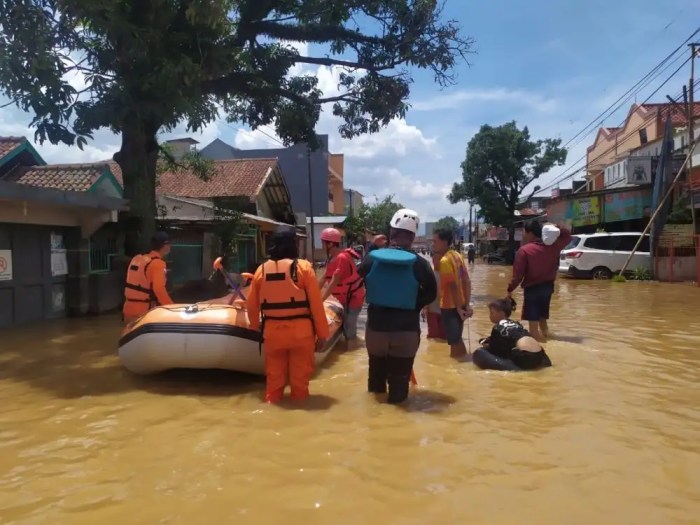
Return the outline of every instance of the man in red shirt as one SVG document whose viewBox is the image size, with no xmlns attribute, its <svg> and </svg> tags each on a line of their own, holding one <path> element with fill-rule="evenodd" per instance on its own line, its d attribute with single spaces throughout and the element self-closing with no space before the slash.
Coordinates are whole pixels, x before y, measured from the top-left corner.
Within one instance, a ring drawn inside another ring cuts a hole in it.
<svg viewBox="0 0 700 525">
<path fill-rule="evenodd" d="M 358 318 L 365 301 L 365 290 L 363 281 L 358 272 L 354 258 L 361 258 L 353 249 L 341 249 L 340 244 L 342 237 L 341 232 L 333 228 L 326 228 L 321 234 L 321 240 L 329 259 L 326 268 L 325 278 L 326 286 L 321 296 L 324 301 L 332 294 L 344 306 L 344 333 L 347 340 L 357 339 L 357 326 Z"/>
<path fill-rule="evenodd" d="M 541 342 L 545 341 L 549 334 L 548 322 L 551 299 L 554 291 L 554 285 L 559 265 L 560 253 L 570 241 L 572 236 L 570 230 L 563 227 L 559 227 L 560 232 L 558 237 L 552 244 L 545 244 L 542 240 L 542 224 L 534 219 L 525 223 L 523 238 L 525 243 L 517 252 L 514 263 L 512 279 L 509 284 L 507 290 L 509 298 L 518 285 L 522 285 L 524 296 L 522 311 L 522 320 L 528 321 L 530 335 Z"/>
</svg>

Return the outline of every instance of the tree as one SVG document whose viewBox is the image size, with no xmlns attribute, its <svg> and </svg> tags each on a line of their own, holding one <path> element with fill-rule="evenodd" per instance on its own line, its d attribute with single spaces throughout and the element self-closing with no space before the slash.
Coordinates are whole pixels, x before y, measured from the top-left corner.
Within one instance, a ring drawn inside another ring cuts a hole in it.
<svg viewBox="0 0 700 525">
<path fill-rule="evenodd" d="M 566 162 L 567 150 L 561 146 L 561 139 L 530 140 L 530 134 L 527 126 L 520 130 L 514 121 L 497 127 L 483 125 L 479 131 L 468 143 L 465 161 L 461 164 L 463 175 L 463 182 L 455 183 L 448 199 L 453 203 L 468 200 L 474 201 L 480 208 L 479 214 L 491 224 L 509 227 L 509 241 L 514 242 L 514 212 L 521 196 L 530 184 L 555 166 L 561 166 Z M 535 186 L 530 196 L 541 188 Z"/>
<path fill-rule="evenodd" d="M 393 201 L 394 195 L 389 195 L 380 200 L 376 195 L 374 204 L 363 203 L 358 213 L 358 217 L 366 230 L 376 234 L 383 234 L 388 236 L 390 227 L 389 224 L 394 213 L 405 206 L 401 204 Z"/>
<path fill-rule="evenodd" d="M 346 237 L 349 244 L 364 244 L 364 237 L 367 229 L 363 220 L 359 215 L 355 213 L 353 209 L 350 209 L 344 222 L 343 223 L 343 228 L 346 234 Z"/>
<path fill-rule="evenodd" d="M 455 218 L 450 216 L 446 216 L 438 220 L 434 226 L 435 229 L 445 229 L 455 232 L 460 228 L 460 224 Z"/>
<path fill-rule="evenodd" d="M 23 110 L 32 112 L 36 140 L 83 146 L 97 129 L 108 128 L 121 135 L 121 149 L 114 157 L 122 169 L 125 197 L 131 201 L 126 221 L 132 238 L 147 238 L 155 227 L 155 175 L 161 149 L 156 135 L 186 121 L 189 130 L 197 131 L 224 112 L 229 120 L 255 127 L 272 124 L 285 144 L 304 142 L 316 146 L 314 130 L 324 103 L 332 104 L 332 113 L 343 120 L 339 132 L 345 138 L 377 131 L 396 117 L 404 117 L 412 80 L 407 66 L 431 70 L 436 82 L 443 86 L 455 83 L 454 66 L 470 52 L 473 40 L 462 36 L 457 21 L 441 21 L 442 8 L 433 0 L 103 0 L 0 0 L 1 26 L 0 37 L 0 90 Z M 324 96 L 314 75 L 289 73 L 295 63 L 342 67 L 337 93 Z M 292 49 L 283 41 L 310 44 L 316 55 Z M 83 74 L 86 86 L 78 90 L 70 82 L 70 75 Z"/>
</svg>

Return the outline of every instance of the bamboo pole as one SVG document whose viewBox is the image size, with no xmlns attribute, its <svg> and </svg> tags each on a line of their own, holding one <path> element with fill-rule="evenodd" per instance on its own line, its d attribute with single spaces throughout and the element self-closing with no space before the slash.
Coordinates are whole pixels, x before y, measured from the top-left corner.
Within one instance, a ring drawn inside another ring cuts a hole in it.
<svg viewBox="0 0 700 525">
<path fill-rule="evenodd" d="M 691 158 L 696 145 L 700 142 L 700 136 L 691 146 L 690 150 L 672 183 L 668 189 L 662 200 L 650 218 L 649 223 L 648 223 L 618 275 L 621 277 L 626 270 L 632 258 L 638 249 L 644 237 L 648 232 L 652 225 L 656 217 L 668 199 L 690 159 Z"/>
</svg>

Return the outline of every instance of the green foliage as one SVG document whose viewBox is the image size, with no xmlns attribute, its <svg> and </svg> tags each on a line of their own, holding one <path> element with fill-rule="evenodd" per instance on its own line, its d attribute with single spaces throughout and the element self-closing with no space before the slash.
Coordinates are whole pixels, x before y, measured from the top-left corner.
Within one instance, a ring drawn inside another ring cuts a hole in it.
<svg viewBox="0 0 700 525">
<path fill-rule="evenodd" d="M 638 267 L 634 269 L 632 275 L 632 279 L 639 281 L 646 281 L 651 280 L 652 277 L 649 269 L 644 267 Z"/>
<path fill-rule="evenodd" d="M 239 204 L 235 199 L 217 199 L 215 204 L 214 215 L 217 220 L 217 225 L 214 232 L 220 243 L 222 252 L 221 255 L 235 255 L 237 248 L 237 241 L 242 234 L 248 231 L 250 227 L 243 217 L 243 213 Z"/>
<path fill-rule="evenodd" d="M 616 274 L 618 275 L 614 275 L 611 280 L 616 283 L 623 283 L 627 281 L 627 280 L 624 275 L 620 274 Z"/>
<path fill-rule="evenodd" d="M 460 224 L 455 218 L 450 216 L 447 216 L 442 218 L 437 221 L 434 227 L 436 229 L 446 229 L 454 232 L 460 228 Z"/>
<path fill-rule="evenodd" d="M 667 219 L 667 224 L 692 224 L 692 213 L 690 207 L 690 199 L 689 195 L 684 195 L 677 200 L 673 205 Z"/>
<path fill-rule="evenodd" d="M 394 213 L 405 206 L 394 201 L 394 195 L 389 195 L 380 200 L 375 195 L 375 201 L 373 204 L 363 203 L 358 213 L 358 217 L 365 230 L 375 234 L 380 234 L 389 235 L 389 224 Z"/>
<path fill-rule="evenodd" d="M 528 186 L 534 181 L 554 167 L 564 165 L 567 155 L 567 150 L 561 147 L 561 139 L 531 140 L 528 128 L 519 129 L 514 121 L 497 127 L 483 125 L 480 130 L 468 143 L 465 160 L 462 164 L 463 182 L 455 183 L 448 199 L 453 203 L 469 200 L 479 205 L 481 214 L 489 223 L 510 228 L 512 242 L 514 213 L 519 200 Z M 540 189 L 536 185 L 532 194 Z"/>
<path fill-rule="evenodd" d="M 53 0 L 0 0 L 0 92 L 33 116 L 36 139 L 82 147 L 97 129 L 107 128 L 122 135 L 122 148 L 114 157 L 122 168 L 125 196 L 131 201 L 129 214 L 138 219 L 132 235 L 148 236 L 154 229 L 156 168 L 160 151 L 156 136 L 184 121 L 195 132 L 224 113 L 228 119 L 254 127 L 271 125 L 286 144 L 305 142 L 316 146 L 314 129 L 324 104 L 332 104 L 332 113 L 343 121 L 338 131 L 345 138 L 375 132 L 395 118 L 405 116 L 412 78 L 408 67 L 430 70 L 441 87 L 455 82 L 454 69 L 468 54 L 474 41 L 461 35 L 457 21 L 442 21 L 442 7 L 434 0 Z M 315 76 L 291 71 L 295 63 L 344 67 L 336 93 L 322 94 Z M 317 55 L 301 53 L 282 41 L 311 44 Z M 70 83 L 77 73 L 84 74 L 85 85 L 77 87 Z"/>
<path fill-rule="evenodd" d="M 348 213 L 347 217 L 343 223 L 343 228 L 346 233 L 348 243 L 352 245 L 357 244 L 364 244 L 364 236 L 366 229 L 365 225 L 359 214 L 355 214 L 354 210 L 350 209 Z"/>
</svg>

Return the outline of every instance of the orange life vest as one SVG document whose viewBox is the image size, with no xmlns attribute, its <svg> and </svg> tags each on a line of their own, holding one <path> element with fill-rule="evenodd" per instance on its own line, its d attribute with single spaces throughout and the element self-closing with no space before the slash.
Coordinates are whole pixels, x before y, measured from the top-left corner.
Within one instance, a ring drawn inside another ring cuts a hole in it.
<svg viewBox="0 0 700 525">
<path fill-rule="evenodd" d="M 125 291 L 125 301 L 145 303 L 157 303 L 157 299 L 152 289 L 152 284 L 148 279 L 146 271 L 151 262 L 155 259 L 159 259 L 161 257 L 154 257 L 144 254 L 140 254 L 133 257 L 129 264 L 126 278 Z"/>
<path fill-rule="evenodd" d="M 298 259 L 283 259 L 278 261 L 269 260 L 262 265 L 263 282 L 260 287 L 260 308 L 262 316 L 263 328 L 267 321 L 277 321 L 299 319 L 312 319 L 309 301 L 305 290 L 298 285 L 297 267 Z"/>
<path fill-rule="evenodd" d="M 359 275 L 356 264 L 352 261 L 355 257 L 359 260 L 360 256 L 354 249 L 348 248 L 342 251 L 351 257 L 351 275 L 339 283 L 338 283 L 331 293 L 343 306 L 347 307 L 350 303 L 350 299 L 359 291 L 363 288 L 364 282 L 361 276 Z M 332 276 L 326 275 L 325 279 L 328 283 L 332 280 Z"/>
</svg>

